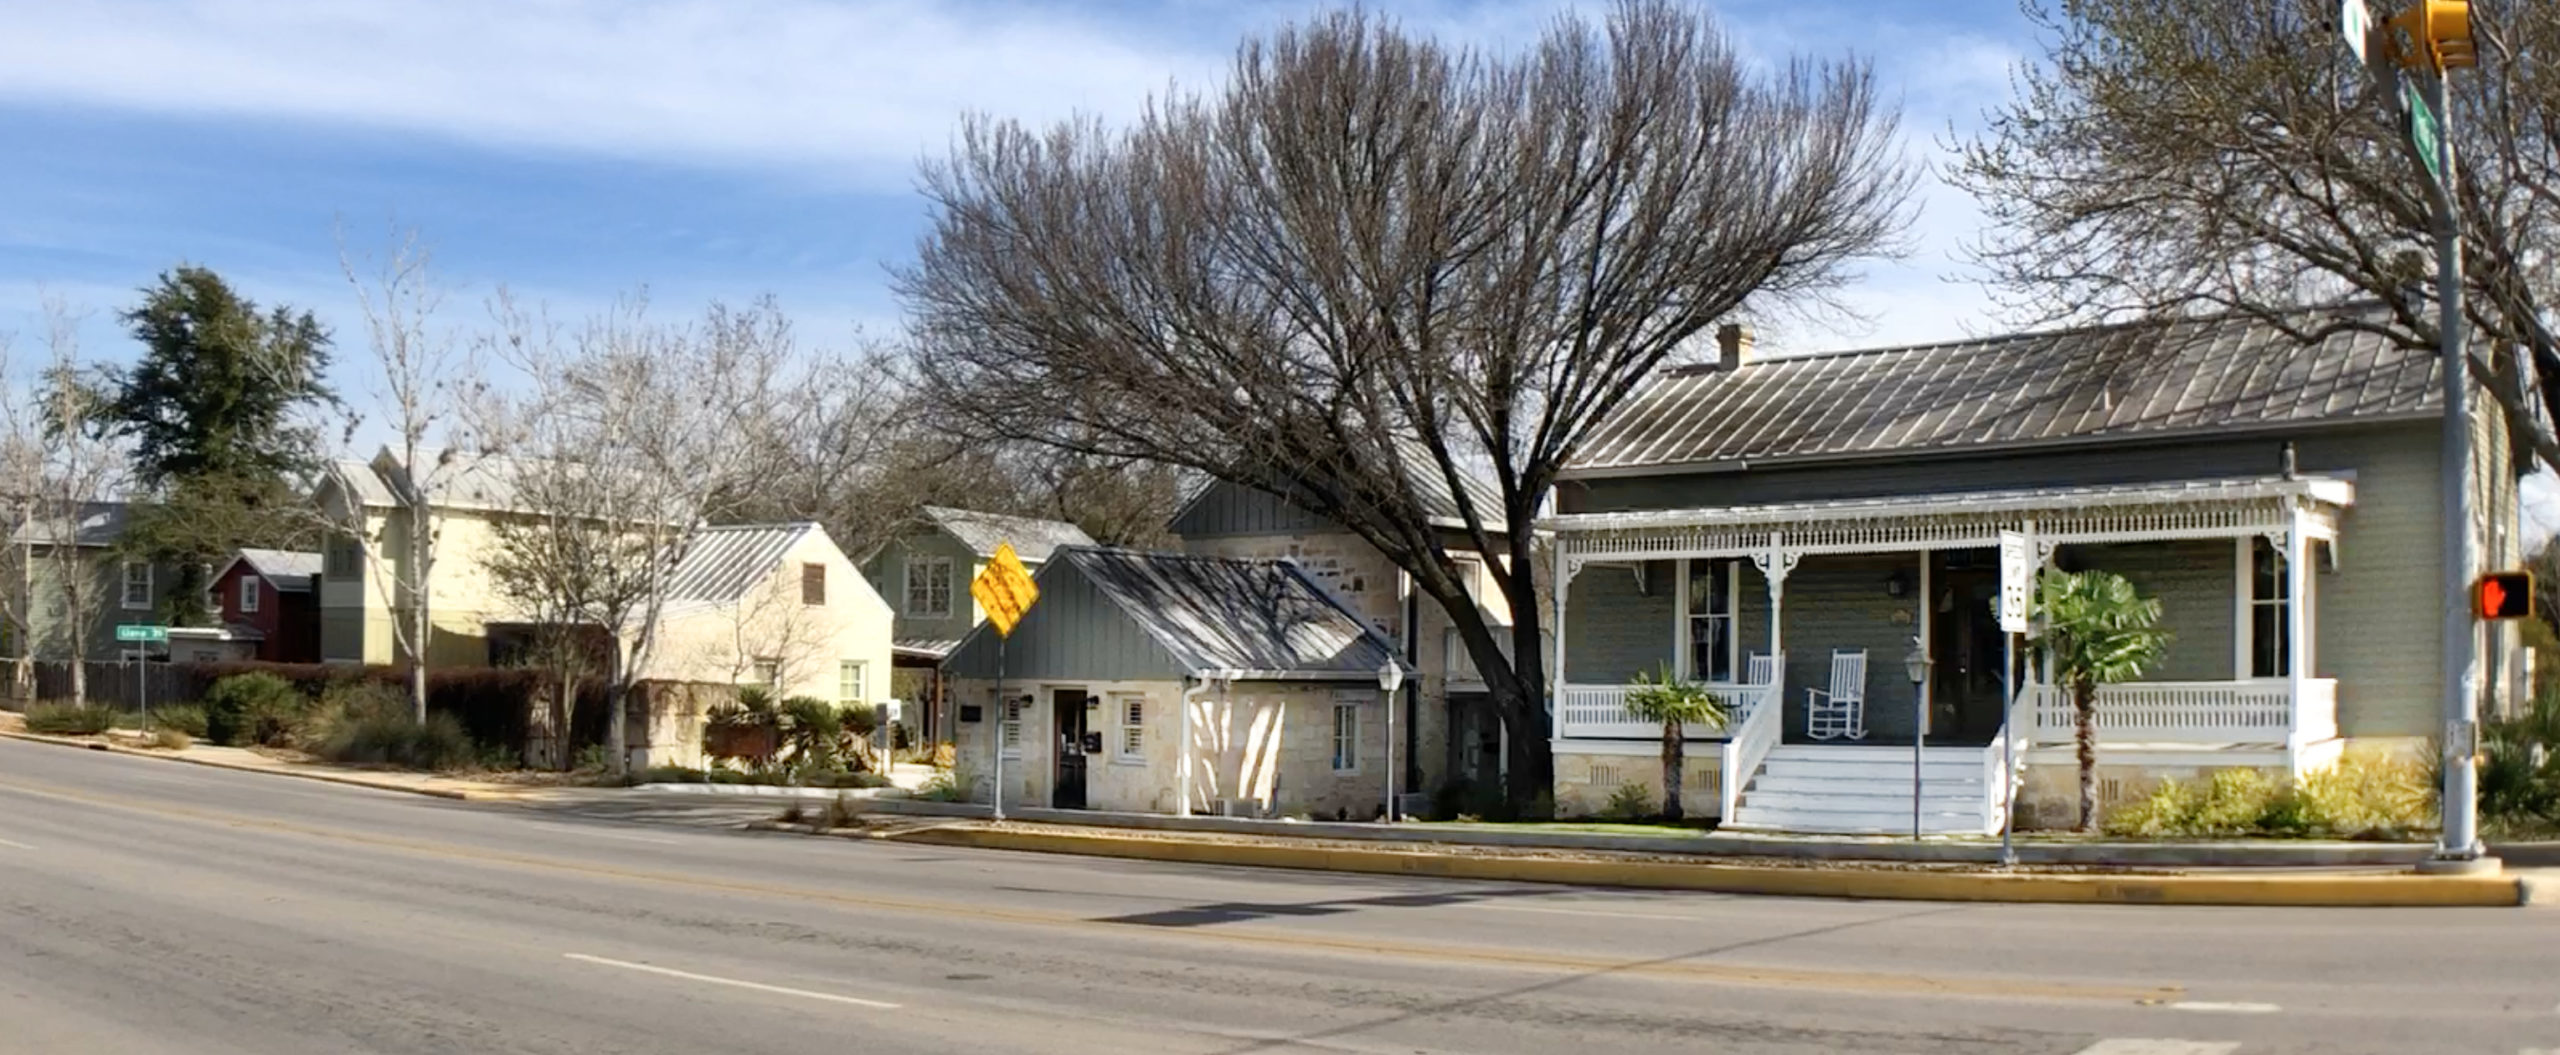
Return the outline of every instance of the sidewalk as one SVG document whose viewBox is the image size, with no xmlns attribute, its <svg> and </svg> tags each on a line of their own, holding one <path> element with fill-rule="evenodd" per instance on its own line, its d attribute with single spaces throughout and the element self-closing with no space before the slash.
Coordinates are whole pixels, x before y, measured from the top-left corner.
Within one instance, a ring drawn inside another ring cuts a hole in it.
<svg viewBox="0 0 2560 1055">
<path fill-rule="evenodd" d="M 140 747 L 132 743 L 110 742 L 91 737 L 67 737 L 28 733 L 15 721 L 0 726 L 0 737 L 59 746 L 142 756 L 218 768 L 262 773 L 455 800 L 493 800 L 512 799 L 539 792 L 541 788 L 398 770 L 374 770 L 280 760 L 247 749 L 199 744 L 176 750 Z"/>
</svg>

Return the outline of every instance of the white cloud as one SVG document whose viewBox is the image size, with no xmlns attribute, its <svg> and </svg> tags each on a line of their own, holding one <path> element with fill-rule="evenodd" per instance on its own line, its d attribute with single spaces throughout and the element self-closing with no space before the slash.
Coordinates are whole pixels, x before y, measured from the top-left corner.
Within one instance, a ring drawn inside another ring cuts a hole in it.
<svg viewBox="0 0 2560 1055">
<path fill-rule="evenodd" d="M 1145 27 L 1111 26 L 1038 12 L 993 17 L 975 5 L 871 0 L 831 4 L 808 0 L 410 0 L 357 4 L 326 0 L 98 0 L 88 3 L 21 6 L 0 38 L 0 97 L 26 102 L 346 123 L 502 145 L 683 161 L 821 168 L 868 188 L 904 188 L 918 154 L 945 142 L 959 113 L 974 108 L 1037 120 L 1083 111 L 1123 116 L 1171 79 L 1195 82 L 1218 67 L 1227 44 L 1198 52 L 1175 43 L 1147 47 Z"/>
</svg>

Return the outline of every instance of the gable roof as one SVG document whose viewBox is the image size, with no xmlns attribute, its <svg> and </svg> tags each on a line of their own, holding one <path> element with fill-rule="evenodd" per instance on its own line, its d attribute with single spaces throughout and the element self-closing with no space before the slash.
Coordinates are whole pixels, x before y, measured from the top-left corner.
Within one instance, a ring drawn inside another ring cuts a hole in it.
<svg viewBox="0 0 2560 1055">
<path fill-rule="evenodd" d="M 1393 647 L 1290 562 L 1064 546 L 1040 576 L 1047 579 L 1061 567 L 1085 578 L 1195 677 L 1374 679 L 1382 665 L 1398 661 Z"/>
<path fill-rule="evenodd" d="M 2436 353 L 2405 349 L 2376 334 L 2349 331 L 2307 346 L 2260 319 L 2230 316 L 2156 320 L 1936 344 L 1765 359 L 1731 370 L 1682 367 L 1655 377 L 1586 441 L 1565 476 L 1743 461 L 1868 457 L 2435 417 L 2441 409 Z"/>
<path fill-rule="evenodd" d="M 10 540 L 13 545 L 53 546 L 67 542 L 77 547 L 90 548 L 111 546 L 121 539 L 130 518 L 130 506 L 124 502 L 84 502 L 67 540 L 60 528 L 62 524 L 48 517 L 40 517 L 18 526 Z"/>
<path fill-rule="evenodd" d="M 1009 542 L 1023 561 L 1035 563 L 1047 560 L 1053 551 L 1062 546 L 1094 546 L 1096 541 L 1075 525 L 1060 521 L 986 513 L 941 506 L 926 506 L 921 510 L 927 521 L 982 557 L 992 556 L 999 544 Z"/>
<path fill-rule="evenodd" d="M 323 557 L 321 553 L 252 548 L 243 548 L 212 578 L 217 581 L 229 573 L 233 566 L 244 565 L 282 592 L 309 592 L 323 568 Z"/>
<path fill-rule="evenodd" d="M 499 512 L 527 511 L 519 492 L 519 481 L 546 463 L 538 459 L 429 447 L 418 450 L 418 462 L 433 467 L 426 474 L 430 501 L 436 508 Z M 328 473 L 366 508 L 378 509 L 397 508 L 401 503 L 400 494 L 409 474 L 396 453 L 386 446 L 369 460 L 334 459 Z"/>
<path fill-rule="evenodd" d="M 744 600 L 756 587 L 769 580 L 776 567 L 795 546 L 812 534 L 825 535 L 822 527 L 812 522 L 788 524 L 723 526 L 700 529 L 689 541 L 670 577 L 667 597 L 671 606 L 725 605 Z"/>
<path fill-rule="evenodd" d="M 1167 523 L 1168 530 L 1177 536 L 1186 535 L 1186 522 L 1197 523 L 1202 517 L 1218 518 L 1213 502 L 1230 501 L 1229 495 L 1242 495 L 1270 503 L 1287 512 L 1265 514 L 1269 529 L 1241 533 L 1296 534 L 1306 527 L 1323 526 L 1339 531 L 1339 526 L 1278 496 L 1244 485 L 1213 478 L 1194 490 Z M 1418 441 L 1407 439 L 1398 444 L 1425 521 L 1435 527 L 1463 530 L 1467 527 L 1456 497 L 1436 461 Z M 1461 475 L 1461 484 L 1488 532 L 1502 533 L 1506 524 L 1498 486 L 1472 472 Z"/>
</svg>

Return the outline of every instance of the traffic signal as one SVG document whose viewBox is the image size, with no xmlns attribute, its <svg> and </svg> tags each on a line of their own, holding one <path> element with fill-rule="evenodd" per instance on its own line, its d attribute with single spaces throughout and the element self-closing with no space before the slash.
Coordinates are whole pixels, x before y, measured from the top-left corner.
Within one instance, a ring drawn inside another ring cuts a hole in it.
<svg viewBox="0 0 2560 1055">
<path fill-rule="evenodd" d="M 2533 577 L 2529 571 L 2506 571 L 2486 574 L 2479 580 L 2475 592 L 2475 609 L 2480 619 L 2487 620 L 2527 619 L 2533 615 Z"/>
<path fill-rule="evenodd" d="M 2477 63 L 2471 32 L 2468 0 L 2417 0 L 2412 5 L 2390 20 L 2390 25 L 2406 34 L 2409 45 L 2398 53 L 2400 63 L 2407 68 L 2437 70 L 2471 67 Z"/>
</svg>

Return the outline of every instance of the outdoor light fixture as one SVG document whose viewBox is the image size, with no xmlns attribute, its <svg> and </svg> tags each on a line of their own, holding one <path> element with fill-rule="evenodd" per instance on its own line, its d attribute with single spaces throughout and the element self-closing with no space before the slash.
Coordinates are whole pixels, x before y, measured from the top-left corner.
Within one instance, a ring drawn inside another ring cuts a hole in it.
<svg viewBox="0 0 2560 1055">
<path fill-rule="evenodd" d="M 1378 669 L 1377 677 L 1385 713 L 1386 731 L 1385 799 L 1383 814 L 1386 820 L 1391 823 L 1397 820 L 1396 787 L 1397 770 L 1395 724 L 1396 703 L 1394 696 L 1404 683 L 1405 669 L 1397 659 L 1391 657 Z"/>
<path fill-rule="evenodd" d="M 1911 573 L 1905 570 L 1897 569 L 1888 576 L 1885 583 L 1887 597 L 1898 599 L 1906 597 L 1912 592 L 1913 585 Z"/>
</svg>

